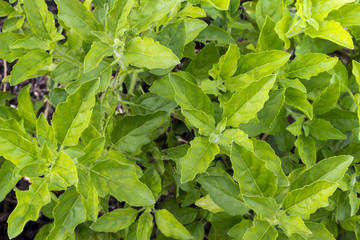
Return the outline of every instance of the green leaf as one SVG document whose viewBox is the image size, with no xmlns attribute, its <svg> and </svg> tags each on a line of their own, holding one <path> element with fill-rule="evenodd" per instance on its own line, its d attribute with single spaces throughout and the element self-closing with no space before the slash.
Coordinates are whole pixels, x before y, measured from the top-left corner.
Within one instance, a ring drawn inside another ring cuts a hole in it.
<svg viewBox="0 0 360 240">
<path fill-rule="evenodd" d="M 276 212 L 278 211 L 279 207 L 275 200 L 272 198 L 253 196 L 248 196 L 244 195 L 242 196 L 244 200 L 244 201 L 249 208 L 255 211 L 256 214 L 261 216 L 262 217 L 271 219 L 275 217 Z"/>
<path fill-rule="evenodd" d="M 120 209 L 116 209 L 112 212 L 106 213 L 103 215 L 93 223 L 90 227 L 93 231 L 104 232 L 116 232 L 128 227 L 135 219 L 138 213 L 139 212 L 135 209 L 131 208 L 124 208 Z"/>
<path fill-rule="evenodd" d="M 153 216 L 148 212 L 150 211 L 145 211 L 140 217 L 138 221 L 138 226 L 136 234 L 136 238 L 139 240 L 149 240 L 151 236 L 153 228 Z"/>
<path fill-rule="evenodd" d="M 144 67 L 149 69 L 153 69 L 157 68 L 164 69 L 175 66 L 180 63 L 179 60 L 173 52 L 168 48 L 156 42 L 152 39 L 144 37 L 143 39 L 139 37 L 135 37 L 125 46 L 124 55 L 125 61 L 129 64 L 139 67 Z"/>
<path fill-rule="evenodd" d="M 87 215 L 87 219 L 91 219 L 92 221 L 96 221 L 98 217 L 99 211 L 99 197 L 97 192 L 94 186 L 91 181 L 90 175 L 87 169 L 81 167 L 81 166 L 77 165 L 77 173 L 78 179 L 77 190 L 80 195 L 81 195 L 83 206 L 85 207 Z"/>
<path fill-rule="evenodd" d="M 256 5 L 256 21 L 258 25 L 259 28 L 261 29 L 264 23 L 267 16 L 269 16 L 273 21 L 278 22 L 283 16 L 283 1 L 281 0 L 259 0 Z"/>
<path fill-rule="evenodd" d="M 266 167 L 270 170 L 273 171 L 278 178 L 278 183 L 279 187 L 285 187 L 289 185 L 289 182 L 287 178 L 282 169 L 282 163 L 280 159 L 276 154 L 274 150 L 266 141 L 263 141 L 252 138 L 252 142 L 254 151 L 253 152 L 256 156 L 257 157 L 261 159 L 266 163 Z"/>
<path fill-rule="evenodd" d="M 195 205 L 202 208 L 207 210 L 213 213 L 223 212 L 224 210 L 217 205 L 215 203 L 211 198 L 210 195 L 207 195 L 199 199 L 195 202 Z"/>
<path fill-rule="evenodd" d="M 243 202 L 240 197 L 240 191 L 239 186 L 235 183 L 229 178 L 224 176 L 200 176 L 197 180 L 209 194 L 214 203 L 226 211 L 231 215 L 243 215 L 249 211 L 249 210 Z"/>
<path fill-rule="evenodd" d="M 13 119 L 7 121 L 0 119 L 0 154 L 6 159 L 10 161 L 14 164 L 19 167 L 36 161 L 38 158 L 37 144 L 30 140 L 29 136 L 22 131 L 20 125 Z"/>
<path fill-rule="evenodd" d="M 259 36 L 256 48 L 258 52 L 260 52 L 272 50 L 282 50 L 284 49 L 284 45 L 283 40 L 280 39 L 278 35 L 275 31 L 276 22 L 275 22 L 267 15 L 265 19 L 265 21 L 261 29 L 260 36 Z M 276 1 L 276 3 L 280 2 L 282 1 Z M 264 2 L 266 1 L 261 1 Z"/>
<path fill-rule="evenodd" d="M 329 122 L 323 119 L 317 118 L 313 120 L 312 120 L 309 125 L 311 135 L 313 135 L 316 139 L 321 140 L 335 139 L 339 139 L 341 140 L 346 139 L 346 136 L 337 129 L 332 126 Z"/>
<path fill-rule="evenodd" d="M 242 194 L 252 196 L 261 196 L 270 197 L 274 195 L 277 189 L 278 180 L 276 175 L 270 170 L 266 166 L 265 162 L 257 157 L 251 152 L 245 148 L 233 142 L 232 147 L 231 157 L 232 167 L 234 171 L 234 179 L 239 183 Z"/>
<path fill-rule="evenodd" d="M 357 84 L 359 87 L 360 89 L 360 63 L 354 60 L 352 62 L 353 67 L 352 72 L 355 77 Z"/>
<path fill-rule="evenodd" d="M 101 31 L 103 27 L 96 20 L 92 13 L 80 2 L 76 0 L 55 0 L 59 12 L 58 17 L 69 27 L 78 33 L 86 42 L 91 42 L 97 38 L 93 33 L 95 31 Z"/>
<path fill-rule="evenodd" d="M 323 114 L 329 111 L 334 107 L 337 102 L 337 101 L 340 96 L 340 85 L 338 81 L 334 81 L 336 82 L 332 83 L 320 93 L 320 94 L 314 101 L 312 105 L 313 106 L 313 110 L 315 114 Z"/>
<path fill-rule="evenodd" d="M 312 233 L 309 237 L 308 239 L 313 240 L 317 239 L 330 240 L 335 240 L 335 239 L 332 234 L 333 233 L 330 233 L 326 226 L 320 223 L 310 222 L 306 222 L 306 225 L 308 228 Z"/>
<path fill-rule="evenodd" d="M 98 80 L 94 80 L 82 84 L 78 90 L 72 94 L 68 96 L 66 102 L 60 103 L 57 107 L 52 120 L 52 124 L 56 138 L 59 143 L 64 146 L 72 146 L 77 144 L 80 136 L 83 130 L 85 130 L 89 123 L 92 112 L 95 102 L 95 92 L 98 86 L 99 82 Z"/>
<path fill-rule="evenodd" d="M 307 97 L 305 93 L 297 89 L 290 87 L 286 89 L 285 96 L 285 103 L 286 103 L 298 109 L 304 113 L 308 118 L 312 119 L 313 115 L 313 112 L 312 105 L 308 102 Z"/>
<path fill-rule="evenodd" d="M 4 32 L 0 33 L 0 58 L 10 62 L 12 62 L 16 59 L 20 58 L 29 52 L 27 51 L 29 50 L 19 49 L 12 49 L 10 46 L 15 42 L 18 40 L 22 39 L 24 36 L 20 34 L 17 34 L 9 32 Z M 1 1 L 0 3 L 4 2 L 6 1 Z"/>
<path fill-rule="evenodd" d="M 30 24 L 32 32 L 44 39 L 51 40 L 53 39 L 58 35 L 56 26 L 55 28 L 55 23 L 54 18 L 52 13 L 48 11 L 47 5 L 44 0 L 25 0 L 24 3 L 24 8 L 26 15 L 27 19 Z"/>
<path fill-rule="evenodd" d="M 14 9 L 13 8 L 8 2 L 4 1 L 0 1 L 0 17 L 5 17 L 9 15 L 10 13 L 14 12 Z"/>
<path fill-rule="evenodd" d="M 42 113 L 41 113 L 36 122 L 36 130 L 38 142 L 43 146 L 45 143 L 49 146 L 51 150 L 55 151 L 57 142 L 56 141 L 53 129 L 49 124 L 45 118 L 44 114 Z"/>
<path fill-rule="evenodd" d="M 258 81 L 253 83 L 248 87 L 244 89 L 238 89 L 232 96 L 230 100 L 223 105 L 224 110 L 223 114 L 223 118 L 228 118 L 227 125 L 235 127 L 238 127 L 240 124 L 249 122 L 253 118 L 256 116 L 257 112 L 261 110 L 268 99 L 268 94 L 274 83 L 276 78 L 273 74 L 272 76 L 265 77 Z"/>
<path fill-rule="evenodd" d="M 52 190 L 63 190 L 72 185 L 76 185 L 78 177 L 77 176 L 77 172 L 75 164 L 73 160 L 66 154 L 62 152 L 61 151 L 55 160 L 55 164 L 51 167 L 50 184 L 49 188 Z"/>
<path fill-rule="evenodd" d="M 274 226 L 270 225 L 271 224 L 266 221 L 262 220 L 254 220 L 253 225 L 253 226 L 246 231 L 244 235 L 243 239 L 252 240 L 260 240 L 264 239 L 273 240 L 277 239 L 278 233 Z"/>
<path fill-rule="evenodd" d="M 154 113 L 160 111 L 164 111 L 168 113 L 169 114 L 176 108 L 177 104 L 172 100 L 160 96 L 150 92 L 143 94 L 137 98 L 133 98 L 134 102 L 130 104 L 130 106 L 135 115 L 146 115 Z M 154 83 L 152 86 L 156 85 Z M 165 90 L 167 89 L 162 89 Z"/>
<path fill-rule="evenodd" d="M 59 202 L 55 207 L 53 211 L 54 218 L 54 222 L 48 235 L 46 239 L 49 240 L 60 240 L 65 239 L 73 234 L 76 226 L 86 220 L 86 211 L 82 203 L 81 197 L 76 191 L 75 187 L 69 187 L 59 198 Z"/>
<path fill-rule="evenodd" d="M 290 59 L 290 55 L 284 51 L 272 50 L 268 51 L 259 53 L 252 53 L 241 56 L 238 62 L 238 66 L 237 71 L 235 75 L 243 73 L 246 73 L 256 79 L 260 79 L 260 78 L 268 75 L 273 73 L 277 69 L 278 69 L 282 66 Z"/>
<path fill-rule="evenodd" d="M 124 201 L 133 206 L 149 206 L 154 204 L 154 198 L 150 189 L 146 187 L 146 185 L 140 182 L 136 174 L 136 168 L 132 165 L 125 165 L 120 163 L 113 160 L 106 160 L 98 163 L 93 166 L 90 171 L 91 180 L 94 185 L 100 196 L 104 197 L 110 194 L 114 196 L 119 201 Z"/>
<path fill-rule="evenodd" d="M 229 235 L 234 238 L 244 239 L 243 238 L 243 237 L 248 228 L 250 228 L 252 225 L 252 221 L 248 219 L 242 219 L 241 222 L 235 225 L 228 231 L 228 235 Z"/>
<path fill-rule="evenodd" d="M 10 215 L 7 221 L 8 223 L 8 235 L 10 238 L 14 238 L 22 232 L 25 225 L 28 221 L 36 221 L 39 217 L 40 208 L 50 202 L 50 194 L 48 190 L 47 178 L 34 178 L 30 187 L 28 191 L 21 191 L 15 188 L 16 197 L 18 202 L 16 207 Z"/>
<path fill-rule="evenodd" d="M 338 61 L 337 57 L 328 57 L 327 55 L 319 53 L 310 53 L 305 55 L 297 55 L 295 59 L 291 63 L 287 71 L 288 77 L 293 78 L 299 78 L 308 80 L 312 77 L 317 75 L 322 72 L 327 71 L 333 68 Z"/>
<path fill-rule="evenodd" d="M 272 123 L 275 119 L 278 114 L 279 114 L 284 102 L 285 98 L 285 89 L 278 89 L 280 90 L 271 91 L 269 94 L 269 98 L 265 103 L 263 108 L 257 113 L 257 116 L 258 122 L 254 117 L 253 121 L 249 121 L 248 123 L 240 125 L 240 129 L 247 133 L 250 136 L 256 136 L 267 131 L 270 127 Z"/>
<path fill-rule="evenodd" d="M 154 197 L 157 198 L 159 194 L 162 190 L 162 181 L 160 176 L 154 166 L 153 166 L 151 167 L 150 167 L 145 171 L 140 180 L 145 184 L 149 187 L 148 188 L 152 191 Z"/>
<path fill-rule="evenodd" d="M 312 234 L 312 233 L 307 227 L 304 222 L 299 215 L 291 215 L 289 216 L 285 213 L 284 213 L 280 215 L 279 222 L 279 227 L 282 228 L 287 236 L 293 236 L 293 234 L 298 234 L 304 238 L 305 239 L 307 239 L 310 234 Z"/>
<path fill-rule="evenodd" d="M 220 77 L 221 79 L 225 80 L 233 76 L 236 71 L 237 66 L 237 62 L 240 57 L 240 53 L 239 48 L 235 45 L 230 45 L 227 51 L 224 55 L 220 57 L 219 62 L 213 65 L 212 69 L 209 71 L 209 75 L 214 79 L 216 79 Z"/>
<path fill-rule="evenodd" d="M 169 237 L 177 239 L 192 239 L 192 236 L 188 231 L 169 211 L 165 209 L 160 209 L 162 210 L 155 211 L 155 219 L 157 226 L 162 234 L 163 234 L 167 237 Z"/>
<path fill-rule="evenodd" d="M 299 153 L 300 157 L 300 158 L 305 165 L 309 168 L 315 164 L 316 162 L 316 151 L 315 140 L 313 137 L 309 136 L 307 137 L 303 135 L 301 135 L 296 139 L 295 144 L 295 146 Z"/>
<path fill-rule="evenodd" d="M 207 79 L 209 75 L 209 71 L 213 68 L 213 65 L 217 63 L 219 60 L 220 55 L 218 50 L 216 47 L 214 42 L 212 42 L 208 44 L 197 53 L 196 56 L 186 68 L 186 71 L 190 73 L 198 79 L 203 80 Z"/>
<path fill-rule="evenodd" d="M 57 82 L 61 84 L 66 84 L 76 79 L 79 75 L 80 70 L 79 67 L 71 63 L 65 62 L 63 62 L 56 66 L 56 67 L 51 73 L 51 77 L 53 78 L 55 82 Z"/>
<path fill-rule="evenodd" d="M 186 74 L 170 74 L 170 81 L 174 89 L 175 93 L 174 99 L 181 108 L 188 110 L 192 110 L 193 109 L 198 110 L 202 110 L 205 114 L 213 115 L 214 111 L 214 108 L 209 97 L 204 93 L 202 89 L 188 79 L 193 76 Z"/>
<path fill-rule="evenodd" d="M 167 47 L 172 50 L 172 51 L 180 60 L 183 56 L 184 46 L 185 46 L 186 34 L 185 24 L 184 21 L 181 21 L 177 22 L 171 23 L 165 26 L 160 32 L 156 34 L 154 40 L 158 41 L 161 44 Z"/>
<path fill-rule="evenodd" d="M 228 10 L 229 6 L 229 4 L 230 0 L 205 0 L 203 1 L 209 4 L 215 8 L 219 10 Z"/>
<path fill-rule="evenodd" d="M 84 62 L 84 71 L 85 73 L 90 71 L 96 68 L 103 59 L 105 57 L 112 55 L 113 51 L 113 49 L 108 45 L 99 41 L 95 41 L 91 46 L 90 50 L 85 57 Z"/>
<path fill-rule="evenodd" d="M 319 29 L 317 30 L 312 27 L 309 28 L 305 30 L 305 34 L 308 35 L 313 38 L 319 38 L 331 41 L 339 45 L 350 49 L 354 49 L 353 41 L 352 40 L 351 36 L 338 22 L 331 20 L 329 21 L 324 21 L 319 23 Z"/>
<path fill-rule="evenodd" d="M 198 173 L 201 173 L 206 171 L 209 165 L 214 159 L 215 155 L 219 153 L 219 149 L 216 143 L 211 143 L 208 138 L 202 137 L 197 137 L 190 142 L 191 146 L 187 153 L 184 157 L 180 159 L 181 165 L 181 182 L 186 182 L 190 181 L 194 179 Z"/>
<path fill-rule="evenodd" d="M 25 55 L 21 58 L 19 60 L 15 66 L 13 68 L 11 72 L 10 83 L 11 85 L 15 85 L 25 81 L 26 80 L 31 77 L 33 77 L 37 76 L 37 72 L 41 67 L 46 66 L 51 64 L 52 60 L 52 59 L 51 55 L 46 52 L 34 51 L 30 51 Z"/>
<path fill-rule="evenodd" d="M 360 5 L 356 3 L 352 4 L 346 4 L 337 10 L 330 12 L 327 18 L 327 20 L 333 20 L 340 23 L 343 26 L 347 26 L 345 27 L 352 26 L 356 26 L 360 25 Z"/>
<path fill-rule="evenodd" d="M 111 134 L 111 140 L 116 146 L 119 150 L 127 152 L 136 152 L 144 145 L 151 141 L 151 133 L 162 125 L 166 121 L 168 116 L 166 112 L 161 111 L 153 114 L 132 116 L 127 116 L 117 121 Z"/>
<path fill-rule="evenodd" d="M 127 20 L 128 14 L 129 16 L 130 11 L 134 4 L 134 0 L 115 0 L 117 1 L 112 1 L 114 2 L 113 7 L 108 13 L 106 16 L 107 22 L 107 26 L 106 26 L 108 30 L 114 37 L 118 37 L 122 36 L 125 31 L 128 30 L 129 24 Z"/>
<path fill-rule="evenodd" d="M 196 38 L 201 31 L 205 29 L 208 25 L 207 23 L 199 19 L 187 18 L 185 18 L 184 21 L 185 22 L 186 36 L 185 45 L 189 43 Z"/>
<path fill-rule="evenodd" d="M 338 183 L 326 181 L 327 180 L 319 180 L 311 184 L 299 189 L 294 190 L 288 193 L 287 197 L 283 200 L 283 209 L 287 212 L 292 214 L 296 214 L 300 215 L 304 219 L 308 219 L 312 213 L 313 213 L 319 208 L 328 206 L 329 202 L 328 201 L 328 197 L 332 195 L 338 187 Z"/>
<path fill-rule="evenodd" d="M 29 84 L 20 90 L 18 97 L 18 113 L 21 118 L 25 121 L 27 127 L 31 128 L 31 129 L 35 128 L 37 119 L 36 120 L 36 116 L 31 98 L 30 93 L 31 84 Z"/>
<path fill-rule="evenodd" d="M 201 42 L 205 44 L 209 41 L 217 41 L 215 42 L 219 45 L 224 45 L 235 44 L 235 42 L 232 36 L 228 32 L 221 28 L 216 26 L 208 26 L 203 30 L 201 31 L 194 41 Z"/>
<path fill-rule="evenodd" d="M 8 193 L 14 188 L 17 183 L 21 178 L 22 177 L 18 172 L 15 165 L 9 161 L 5 161 L 2 165 L 0 171 L 0 201 L 2 202 L 5 198 Z"/>
<path fill-rule="evenodd" d="M 181 113 L 184 115 L 191 125 L 199 129 L 199 133 L 203 135 L 208 136 L 215 130 L 215 121 L 213 117 L 213 116 L 207 114 L 200 110 L 194 109 L 190 110 L 186 109 L 181 109 Z"/>
<path fill-rule="evenodd" d="M 349 155 L 340 155 L 342 156 L 337 156 L 324 159 L 320 161 L 310 168 L 306 170 L 296 177 L 290 185 L 290 189 L 297 189 L 303 187 L 312 183 L 319 180 L 325 180 L 333 182 L 337 182 L 342 179 L 345 173 L 352 162 L 353 161 L 353 157 Z"/>
<path fill-rule="evenodd" d="M 85 154 L 79 158 L 78 157 L 78 162 L 82 164 L 88 164 L 95 163 L 96 161 L 100 156 L 104 148 L 105 143 L 105 139 L 104 137 L 100 137 L 98 138 L 92 139 L 89 143 L 84 149 Z"/>
<path fill-rule="evenodd" d="M 312 0 L 311 17 L 315 19 L 316 20 L 320 21 L 324 20 L 331 11 L 339 9 L 342 6 L 347 3 L 351 3 L 355 1 L 353 0 L 334 0 L 328 1 L 316 0 Z"/>
</svg>

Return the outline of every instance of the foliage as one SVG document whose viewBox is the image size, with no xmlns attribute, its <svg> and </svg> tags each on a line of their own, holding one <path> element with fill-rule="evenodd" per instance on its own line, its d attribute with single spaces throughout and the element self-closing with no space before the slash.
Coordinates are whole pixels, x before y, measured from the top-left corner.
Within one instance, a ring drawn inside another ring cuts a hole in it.
<svg viewBox="0 0 360 240">
<path fill-rule="evenodd" d="M 235 0 L 55 0 L 58 10 L 57 14 L 50 13 L 44 0 L 10 0 L 10 4 L 0 0 L 0 17 L 6 17 L 0 36 L 0 59 L 15 63 L 10 75 L 2 80 L 14 86 L 34 77 L 48 75 L 48 93 L 46 105 L 56 107 L 52 119 L 46 111 L 40 114 L 38 105 L 31 101 L 29 84 L 17 96 L 18 108 L 10 107 L 11 94 L 1 92 L 0 121 L 0 201 L 5 197 L 22 177 L 31 178 L 30 190 L 15 190 L 18 203 L 8 219 L 8 234 L 11 239 L 19 235 L 28 221 L 36 221 L 40 212 L 55 220 L 41 229 L 35 239 L 204 239 L 204 234 L 209 239 L 360 239 L 359 193 L 360 111 L 360 53 L 360 4 L 354 0 L 283 0 L 263 0 L 242 2 Z M 109 211 L 109 197 L 118 201 L 117 209 Z"/>
</svg>

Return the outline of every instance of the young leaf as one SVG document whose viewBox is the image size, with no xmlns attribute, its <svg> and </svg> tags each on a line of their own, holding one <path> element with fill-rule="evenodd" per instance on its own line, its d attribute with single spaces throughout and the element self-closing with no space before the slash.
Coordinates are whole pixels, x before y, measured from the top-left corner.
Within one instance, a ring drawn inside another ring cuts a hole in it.
<svg viewBox="0 0 360 240">
<path fill-rule="evenodd" d="M 312 119 L 313 115 L 313 111 L 312 106 L 308 101 L 305 93 L 297 89 L 290 87 L 291 88 L 287 88 L 285 94 L 285 103 L 289 104 L 289 105 L 293 106 L 303 112 L 308 118 Z"/>
<path fill-rule="evenodd" d="M 108 45 L 99 41 L 95 41 L 91 46 L 90 50 L 85 57 L 84 62 L 84 71 L 85 73 L 90 71 L 96 68 L 105 56 L 106 57 L 112 55 L 113 51 L 113 49 Z"/>
<path fill-rule="evenodd" d="M 307 228 L 307 227 L 304 222 L 299 215 L 291 215 L 289 216 L 285 213 L 284 213 L 280 215 L 279 222 L 279 227 L 283 229 L 286 235 L 290 237 L 294 234 L 298 234 L 304 238 L 307 239 L 308 236 L 313 233 Z"/>
<path fill-rule="evenodd" d="M 312 105 L 313 105 L 313 110 L 315 114 L 323 114 L 334 108 L 335 105 L 340 95 L 340 85 L 338 81 L 334 81 L 336 82 L 331 84 L 328 87 L 323 90 L 320 94 L 314 101 Z"/>
<path fill-rule="evenodd" d="M 307 79 L 308 81 L 312 77 L 317 75 L 322 72 L 332 69 L 338 61 L 338 59 L 334 57 L 328 57 L 327 55 L 318 53 L 310 53 L 305 55 L 297 55 L 295 59 L 291 63 L 287 71 L 288 77 L 293 78 Z"/>
<path fill-rule="evenodd" d="M 151 133 L 163 124 L 167 119 L 167 113 L 162 111 L 147 115 L 143 116 L 141 115 L 133 116 L 127 116 L 123 118 L 116 122 L 113 130 L 111 134 L 111 138 L 112 142 L 116 145 L 119 150 L 126 152 L 136 152 L 144 145 L 151 141 Z"/>
<path fill-rule="evenodd" d="M 139 240 L 148 240 L 150 239 L 153 228 L 153 216 L 148 212 L 150 211 L 145 211 L 140 217 L 138 221 L 138 226 L 136 234 L 136 238 Z"/>
<path fill-rule="evenodd" d="M 106 16 L 107 22 L 107 28 L 110 33 L 115 37 L 119 37 L 123 35 L 123 34 L 127 29 L 129 25 L 127 18 L 134 4 L 134 0 L 117 0 L 112 2 L 114 2 L 114 3 L 113 7 Z"/>
<path fill-rule="evenodd" d="M 82 164 L 88 164 L 95 163 L 98 158 L 102 152 L 105 144 L 105 139 L 104 137 L 100 137 L 98 138 L 92 139 L 89 143 L 84 149 L 85 154 L 79 158 L 78 157 L 78 162 Z"/>
<path fill-rule="evenodd" d="M 275 75 L 270 75 L 272 76 L 265 77 L 258 81 L 253 83 L 248 87 L 244 89 L 239 89 L 234 93 L 229 101 L 224 104 L 223 109 L 224 107 L 223 118 L 228 118 L 227 125 L 237 127 L 242 123 L 246 123 L 256 116 L 257 112 L 261 110 L 268 99 L 268 94 L 273 85 L 275 81 Z"/>
<path fill-rule="evenodd" d="M 181 109 L 181 112 L 189 122 L 191 125 L 199 129 L 199 133 L 203 135 L 208 136 L 214 131 L 215 131 L 215 121 L 213 117 L 213 116 L 207 114 L 200 110 L 195 109 L 189 110 L 191 109 Z"/>
<path fill-rule="evenodd" d="M 76 226 L 86 220 L 86 211 L 82 203 L 81 197 L 76 191 L 75 187 L 70 187 L 59 197 L 59 201 L 53 211 L 54 218 L 54 222 L 48 235 L 46 239 L 48 240 L 57 239 L 65 239 L 73 234 Z"/>
<path fill-rule="evenodd" d="M 248 209 L 243 202 L 240 197 L 240 191 L 239 186 L 227 177 L 223 176 L 200 176 L 197 180 L 209 194 L 214 203 L 226 211 L 231 215 L 243 215 L 248 212 Z"/>
<path fill-rule="evenodd" d="M 75 30 L 85 41 L 90 42 L 96 39 L 96 37 L 93 32 L 96 31 L 101 31 L 103 27 L 97 21 L 91 12 L 87 10 L 85 6 L 80 2 L 76 0 L 55 0 L 59 12 L 58 17 L 69 27 Z"/>
<path fill-rule="evenodd" d="M 85 130 L 89 123 L 93 107 L 95 103 L 95 92 L 98 86 L 99 82 L 98 80 L 94 80 L 82 84 L 78 90 L 72 94 L 68 96 L 66 102 L 60 103 L 57 107 L 52 120 L 52 124 L 56 138 L 59 143 L 64 146 L 72 146 L 77 144 L 80 136 L 83 130 Z"/>
<path fill-rule="evenodd" d="M 180 63 L 179 60 L 173 52 L 168 48 L 149 38 L 145 38 L 135 37 L 125 46 L 124 57 L 127 63 L 139 67 L 144 67 L 149 69 L 153 69 L 158 68 L 165 69 L 170 67 L 174 67 L 176 65 Z"/>
<path fill-rule="evenodd" d="M 309 168 L 315 164 L 316 162 L 316 151 L 315 140 L 313 137 L 309 136 L 307 137 L 303 135 L 301 135 L 296 139 L 295 144 L 295 146 L 299 152 L 300 158 L 305 165 Z"/>
<path fill-rule="evenodd" d="M 205 29 L 208 25 L 207 23 L 201 20 L 197 19 L 189 18 L 185 18 L 184 21 L 185 22 L 186 36 L 185 44 L 187 44 L 189 43 L 196 38 L 201 31 Z M 211 45 L 211 44 L 212 43 L 208 44 Z"/>
<path fill-rule="evenodd" d="M 214 79 L 216 79 L 219 77 L 224 80 L 225 80 L 233 76 L 236 71 L 237 63 L 237 62 L 240 57 L 240 53 L 239 48 L 235 45 L 230 45 L 227 51 L 224 55 L 220 57 L 219 62 L 213 65 L 212 69 L 209 71 L 209 75 Z"/>
<path fill-rule="evenodd" d="M 36 116 L 33 104 L 31 99 L 30 92 L 31 84 L 29 84 L 20 90 L 18 97 L 18 113 L 21 118 L 26 122 L 28 127 L 32 129 L 35 128 L 36 124 Z"/>
<path fill-rule="evenodd" d="M 213 115 L 214 111 L 214 107 L 209 97 L 204 93 L 202 89 L 188 79 L 193 76 L 186 74 L 170 74 L 170 81 L 173 87 L 175 94 L 174 99 L 181 108 L 185 109 L 189 109 L 202 110 L 205 114 Z"/>
<path fill-rule="evenodd" d="M 120 163 L 113 160 L 106 160 L 98 163 L 93 166 L 90 171 L 91 180 L 94 185 L 100 196 L 104 197 L 109 194 L 113 195 L 113 196 L 120 201 L 124 201 L 133 206 L 149 206 L 154 204 L 154 198 L 150 189 L 146 187 L 146 185 L 140 182 L 136 174 L 136 168 L 132 165 L 124 165 Z"/>
<path fill-rule="evenodd" d="M 24 9 L 28 20 L 31 26 L 31 29 L 35 34 L 44 39 L 50 40 L 54 39 L 57 34 L 57 30 L 55 24 L 54 17 L 52 13 L 48 11 L 47 5 L 44 0 L 25 0 L 24 3 Z"/>
<path fill-rule="evenodd" d="M 167 210 L 166 209 L 162 209 L 155 212 L 155 219 L 158 229 L 159 227 L 160 232 L 164 234 L 167 237 L 169 237 L 177 239 L 192 239 L 192 236 L 184 226 Z"/>
<path fill-rule="evenodd" d="M 325 180 L 329 181 L 336 182 L 342 179 L 346 171 L 353 160 L 353 157 L 349 155 L 343 155 L 341 156 L 337 156 L 324 159 L 319 162 L 296 177 L 290 185 L 290 189 L 297 189 L 310 184 L 316 181 L 321 180 Z"/>
<path fill-rule="evenodd" d="M 15 66 L 13 68 L 11 72 L 10 83 L 11 85 L 15 85 L 25 81 L 26 80 L 31 77 L 35 77 L 37 72 L 41 67 L 46 66 L 51 64 L 52 60 L 52 59 L 51 55 L 46 52 L 34 51 L 30 51 L 25 55 L 21 58 L 19 60 Z"/>
<path fill-rule="evenodd" d="M 351 3 L 355 1 L 353 0 L 344 0 L 332 1 L 328 1 L 324 2 L 320 0 L 314 0 L 312 5 L 311 12 L 311 17 L 318 21 L 323 21 L 331 11 L 339 9 L 342 6 L 347 3 Z"/>
<path fill-rule="evenodd" d="M 234 179 L 239 183 L 242 194 L 252 196 L 261 196 L 270 197 L 274 195 L 277 189 L 278 180 L 276 175 L 271 171 L 267 168 L 265 162 L 258 158 L 254 154 L 243 147 L 234 142 L 233 142 L 232 146 L 231 157 L 232 167 L 234 171 Z"/>
<path fill-rule="evenodd" d="M 287 212 L 292 214 L 296 214 L 300 215 L 304 219 L 308 219 L 312 213 L 314 213 L 317 209 L 321 207 L 325 207 L 329 204 L 328 197 L 332 195 L 338 187 L 338 183 L 331 182 L 324 180 L 320 180 L 313 183 L 302 188 L 291 191 L 283 201 L 283 209 Z"/>
<path fill-rule="evenodd" d="M 9 15 L 10 13 L 14 12 L 14 10 L 12 6 L 7 2 L 5 1 L 1 1 L 0 4 L 0 17 L 5 17 Z"/>
<path fill-rule="evenodd" d="M 193 180 L 198 173 L 201 173 L 206 171 L 209 165 L 219 151 L 217 144 L 209 142 L 208 138 L 202 137 L 197 137 L 191 142 L 191 146 L 187 153 L 184 157 L 180 159 L 181 165 L 181 182 L 187 182 Z"/>
<path fill-rule="evenodd" d="M 131 208 L 124 208 L 120 209 L 116 209 L 112 212 L 106 213 L 96 220 L 90 227 L 92 230 L 100 232 L 117 232 L 123 229 L 128 227 L 135 219 L 138 213 L 139 212 L 135 209 Z"/>
<path fill-rule="evenodd" d="M 324 21 L 319 23 L 319 29 L 317 30 L 312 27 L 309 28 L 305 30 L 305 34 L 308 35 L 313 38 L 319 38 L 331 41 L 339 45 L 350 49 L 354 49 L 353 41 L 352 40 L 351 36 L 338 22 L 331 20 L 329 21 Z"/>
<path fill-rule="evenodd" d="M 275 22 L 267 15 L 265 19 L 265 21 L 261 29 L 260 35 L 257 44 L 256 48 L 258 52 L 260 52 L 272 50 L 283 50 L 284 46 L 283 40 L 280 39 L 278 35 L 275 31 L 276 22 Z"/>
<path fill-rule="evenodd" d="M 278 233 L 274 226 L 270 225 L 271 224 L 266 221 L 262 220 L 254 220 L 253 226 L 246 231 L 244 235 L 243 239 L 248 239 L 252 240 L 263 239 L 273 240 L 277 239 Z"/>
<path fill-rule="evenodd" d="M 203 0 L 207 3 L 219 10 L 228 10 L 229 6 L 229 4 L 230 0 Z"/>
<path fill-rule="evenodd" d="M 7 221 L 8 223 L 8 235 L 10 238 L 14 238 L 22 232 L 25 225 L 30 220 L 34 221 L 38 219 L 41 207 L 45 205 L 50 202 L 50 194 L 48 190 L 47 178 L 34 178 L 30 187 L 28 191 L 21 191 L 15 188 L 16 197 L 18 201 L 17 205 L 13 212 L 10 215 Z"/>
<path fill-rule="evenodd" d="M 62 152 L 61 151 L 55 160 L 55 164 L 52 166 L 51 171 L 49 187 L 52 190 L 63 190 L 72 185 L 76 185 L 78 177 L 77 176 L 77 172 L 76 167 L 73 160 L 66 154 Z"/>
</svg>

